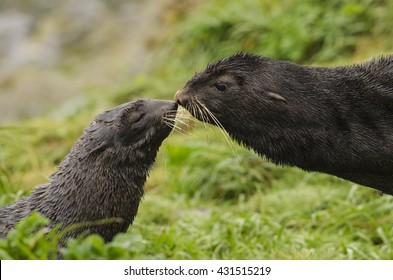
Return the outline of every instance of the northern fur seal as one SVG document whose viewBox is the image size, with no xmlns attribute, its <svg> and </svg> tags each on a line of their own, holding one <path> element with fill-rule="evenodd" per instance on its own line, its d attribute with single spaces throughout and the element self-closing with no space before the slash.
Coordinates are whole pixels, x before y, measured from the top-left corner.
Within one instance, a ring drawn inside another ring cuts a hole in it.
<svg viewBox="0 0 393 280">
<path fill-rule="evenodd" d="M 173 101 L 153 100 L 138 100 L 121 105 L 96 116 L 94 121 L 86 128 L 67 156 L 60 164 L 56 172 L 50 176 L 50 182 L 34 189 L 30 195 L 0 209 L 0 237 L 4 237 L 8 232 L 19 220 L 36 210 L 49 219 L 51 227 L 57 224 L 61 224 L 61 228 L 77 224 L 76 229 L 63 236 L 62 241 L 69 237 L 75 237 L 85 231 L 98 234 L 108 243 L 117 233 L 126 231 L 136 215 L 140 201 L 144 193 L 143 187 L 148 173 L 155 161 L 156 155 L 162 142 L 171 132 L 178 105 Z M 93 225 L 95 221 L 109 218 L 108 222 Z"/>
<path fill-rule="evenodd" d="M 252 149 L 276 163 L 296 166 L 308 171 L 324 172 L 363 185 L 377 189 L 384 193 L 393 194 L 393 56 L 380 57 L 361 64 L 335 67 L 317 67 L 303 66 L 284 61 L 279 61 L 257 55 L 238 53 L 230 57 L 222 59 L 212 64 L 189 80 L 184 87 L 177 92 L 175 100 L 199 120 L 222 126 L 232 138 Z"/>
</svg>

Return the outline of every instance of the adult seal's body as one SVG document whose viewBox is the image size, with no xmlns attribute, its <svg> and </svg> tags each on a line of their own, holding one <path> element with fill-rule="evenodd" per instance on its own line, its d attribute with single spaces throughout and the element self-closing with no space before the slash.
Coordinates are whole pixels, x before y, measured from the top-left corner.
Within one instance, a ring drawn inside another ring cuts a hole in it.
<svg viewBox="0 0 393 280">
<path fill-rule="evenodd" d="M 155 161 L 156 155 L 162 142 L 170 133 L 177 107 L 176 103 L 172 101 L 150 100 L 139 100 L 124 104 L 98 115 L 85 131 L 59 166 L 56 172 L 51 175 L 49 183 L 37 187 L 29 196 L 0 209 L 0 236 L 4 237 L 11 228 L 21 219 L 33 211 L 37 211 L 49 219 L 51 227 L 59 223 L 62 229 L 73 224 L 76 228 L 64 236 L 62 240 L 68 237 L 75 237 L 84 232 L 100 234 L 107 243 L 118 233 L 126 231 L 136 215 L 141 198 L 144 193 L 143 186 L 149 171 Z M 101 223 L 96 221 L 108 219 Z"/>
<path fill-rule="evenodd" d="M 255 55 L 238 53 L 230 57 L 215 62 L 189 80 L 184 87 L 177 92 L 176 97 L 177 102 L 188 110 L 199 120 L 215 124 L 219 123 L 234 139 L 279 164 L 286 164 L 299 167 L 305 170 L 328 173 L 354 182 L 377 189 L 385 193 L 393 194 L 393 56 L 381 57 L 362 64 L 332 68 L 300 66 L 290 62 L 278 61 Z"/>
</svg>

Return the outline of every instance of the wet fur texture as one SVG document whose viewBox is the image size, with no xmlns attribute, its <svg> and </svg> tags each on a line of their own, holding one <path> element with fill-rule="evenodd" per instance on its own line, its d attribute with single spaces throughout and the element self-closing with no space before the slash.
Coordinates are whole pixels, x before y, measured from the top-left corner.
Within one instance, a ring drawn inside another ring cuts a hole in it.
<svg viewBox="0 0 393 280">
<path fill-rule="evenodd" d="M 177 107 L 176 103 L 172 101 L 150 100 L 140 100 L 124 104 L 98 115 L 92 123 L 87 128 L 57 169 L 50 177 L 50 182 L 34 189 L 30 195 L 0 209 L 0 237 L 4 237 L 13 226 L 21 219 L 34 211 L 38 211 L 50 220 L 50 228 L 59 223 L 62 228 L 77 224 L 77 229 L 73 230 L 63 237 L 63 242 L 66 237 L 76 237 L 83 232 L 100 234 L 107 243 L 119 232 L 125 232 L 137 213 L 140 201 L 144 193 L 143 186 L 150 169 L 154 163 L 158 150 L 163 140 L 169 135 L 171 129 L 167 122 L 174 117 Z M 110 219 L 99 225 L 93 223 L 103 219 Z"/>
<path fill-rule="evenodd" d="M 215 124 L 219 122 L 232 138 L 278 164 L 296 166 L 308 171 L 324 172 L 379 190 L 384 193 L 393 194 L 393 56 L 385 56 L 360 64 L 328 68 L 303 66 L 292 63 L 244 53 L 238 53 L 230 57 L 215 62 L 189 80 L 184 87 L 177 92 L 176 97 L 177 102 L 188 110 L 199 120 Z"/>
</svg>

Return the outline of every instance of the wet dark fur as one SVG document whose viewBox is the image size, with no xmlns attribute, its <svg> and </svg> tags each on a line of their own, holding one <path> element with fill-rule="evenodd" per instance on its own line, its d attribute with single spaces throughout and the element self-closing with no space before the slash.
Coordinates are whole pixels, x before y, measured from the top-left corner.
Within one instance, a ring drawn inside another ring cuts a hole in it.
<svg viewBox="0 0 393 280">
<path fill-rule="evenodd" d="M 215 124 L 213 118 L 207 114 L 204 105 L 215 116 L 232 138 L 279 164 L 286 164 L 299 167 L 305 170 L 328 173 L 357 183 L 377 189 L 385 193 L 393 194 L 393 56 L 381 57 L 361 64 L 339 67 L 307 67 L 254 55 L 239 53 L 209 65 L 206 69 L 193 77 L 176 95 L 177 102 L 188 110 L 198 119 Z"/>
<path fill-rule="evenodd" d="M 30 195 L 22 199 L 0 209 L 0 237 L 4 237 L 8 232 L 19 220 L 28 215 L 33 211 L 38 211 L 50 220 L 50 226 L 61 224 L 62 228 L 78 223 L 78 229 L 72 231 L 63 237 L 63 242 L 66 237 L 75 237 L 85 231 L 98 234 L 108 243 L 117 233 L 126 231 L 136 215 L 140 201 L 144 193 L 143 186 L 149 171 L 154 163 L 157 152 L 162 142 L 169 134 L 171 129 L 165 122 L 163 118 L 173 119 L 177 106 L 175 102 L 156 100 L 139 100 L 118 106 L 97 116 L 92 124 L 86 128 L 84 132 L 55 172 L 50 177 L 50 182 L 34 189 Z M 113 219 L 100 225 L 85 224 L 103 219 Z"/>
</svg>

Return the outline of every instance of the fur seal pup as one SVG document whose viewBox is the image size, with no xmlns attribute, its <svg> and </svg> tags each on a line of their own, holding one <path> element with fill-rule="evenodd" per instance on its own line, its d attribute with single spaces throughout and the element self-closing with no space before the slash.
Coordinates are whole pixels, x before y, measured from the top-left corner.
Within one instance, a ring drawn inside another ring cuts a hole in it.
<svg viewBox="0 0 393 280">
<path fill-rule="evenodd" d="M 305 170 L 327 173 L 393 195 L 393 56 L 380 57 L 361 64 L 335 67 L 318 67 L 304 66 L 241 52 L 213 63 L 189 80 L 176 94 L 176 101 L 199 120 L 221 126 L 233 139 L 271 160 L 275 163 L 299 167 Z"/>
<path fill-rule="evenodd" d="M 154 100 L 143 99 L 124 104 L 99 114 L 95 119 L 86 129 L 54 173 L 50 177 L 50 182 L 34 189 L 30 195 L 0 209 L 0 237 L 5 237 L 8 232 L 19 220 L 36 210 L 50 220 L 49 227 L 60 224 L 62 229 L 75 224 L 76 228 L 62 237 L 62 244 L 67 237 L 76 237 L 83 232 L 99 234 L 108 243 L 118 232 L 125 232 L 137 213 L 138 207 L 144 192 L 143 187 L 148 174 L 155 161 L 156 155 L 162 142 L 171 132 L 178 105 L 174 101 Z M 108 218 L 108 222 L 96 224 L 94 222 Z"/>
</svg>

